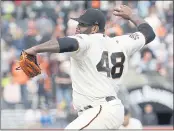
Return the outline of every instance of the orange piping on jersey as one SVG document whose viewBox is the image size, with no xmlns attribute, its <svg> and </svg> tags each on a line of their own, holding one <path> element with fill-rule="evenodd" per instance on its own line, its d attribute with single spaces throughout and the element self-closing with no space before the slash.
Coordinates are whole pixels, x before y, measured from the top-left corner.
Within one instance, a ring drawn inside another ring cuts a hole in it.
<svg viewBox="0 0 174 131">
<path fill-rule="evenodd" d="M 90 121 L 89 122 L 89 123 L 85 125 L 85 126 L 80 129 L 81 130 L 82 130 L 91 124 L 98 116 L 101 112 L 102 108 L 101 104 L 100 106 L 100 110 L 99 111 L 94 118 Z"/>
</svg>

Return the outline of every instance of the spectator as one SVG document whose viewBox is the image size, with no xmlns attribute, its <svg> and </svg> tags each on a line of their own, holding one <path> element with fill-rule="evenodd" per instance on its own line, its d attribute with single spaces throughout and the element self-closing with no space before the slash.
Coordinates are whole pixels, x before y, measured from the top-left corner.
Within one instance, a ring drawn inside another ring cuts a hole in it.
<svg viewBox="0 0 174 131">
<path fill-rule="evenodd" d="M 168 75 L 167 78 L 171 81 L 173 82 L 173 56 L 170 55 L 168 59 L 168 60 L 167 64 L 168 62 L 167 69 L 168 74 L 166 75 Z"/>
<path fill-rule="evenodd" d="M 166 33 L 166 38 L 165 36 L 164 41 L 166 44 L 167 51 L 169 52 L 169 55 L 173 55 L 173 26 L 169 31 L 167 35 Z"/>
<path fill-rule="evenodd" d="M 1 80 L 1 85 L 3 88 L 9 84 L 10 84 L 12 80 L 11 75 L 11 73 L 9 72 L 4 72 L 2 76 L 3 78 Z"/>
<path fill-rule="evenodd" d="M 138 1 L 137 7 L 140 14 L 140 16 L 144 18 L 148 16 L 149 11 L 148 10 L 150 6 L 150 1 Z"/>
<path fill-rule="evenodd" d="M 13 14 L 14 14 L 16 6 L 15 8 L 15 6 L 13 1 L 5 1 L 3 2 L 2 3 L 2 7 L 1 12 L 6 15 Z"/>
<path fill-rule="evenodd" d="M 113 22 L 108 22 L 107 25 L 108 27 L 106 31 L 106 34 L 111 37 L 119 36 L 123 34 L 123 30 L 120 25 L 112 23 Z"/>
<path fill-rule="evenodd" d="M 2 92 L 3 98 L 2 105 L 3 103 L 5 107 L 8 108 L 13 109 L 15 108 L 15 104 L 16 104 L 20 103 L 21 99 L 21 95 L 20 86 L 19 84 L 13 82 L 13 80 L 11 72 L 7 72 L 2 75 L 4 75 L 2 81 L 1 79 L 1 84 L 3 88 Z"/>
<path fill-rule="evenodd" d="M 50 70 L 49 63 L 47 57 L 48 56 L 41 55 L 39 56 L 38 57 L 38 62 L 40 65 L 40 67 L 42 71 L 42 75 L 40 77 L 39 76 L 37 81 L 38 83 L 38 107 L 40 108 L 42 106 L 49 106 L 49 100 L 50 96 L 49 98 L 50 95 L 49 95 L 51 91 L 51 81 L 49 75 L 50 77 L 50 72 L 49 68 Z"/>
<path fill-rule="evenodd" d="M 43 127 L 46 127 L 52 125 L 52 118 L 50 114 L 49 115 L 49 110 L 47 109 L 42 109 L 41 112 L 40 122 Z"/>
<path fill-rule="evenodd" d="M 139 68 L 141 72 L 152 71 L 156 71 L 157 69 L 157 62 L 154 58 L 154 56 L 151 50 L 147 48 L 146 47 L 143 51 L 142 58 L 139 64 Z"/>
<path fill-rule="evenodd" d="M 23 48 L 24 50 L 25 45 L 24 47 L 23 35 L 23 31 L 20 27 L 16 26 L 11 29 L 11 33 L 13 41 L 11 42 L 13 47 L 15 47 L 17 51 L 16 54 L 19 58 L 20 55 L 20 52 Z"/>
<path fill-rule="evenodd" d="M 30 48 L 32 46 L 36 45 L 40 39 L 37 40 L 36 38 L 38 37 L 36 37 L 38 34 L 38 30 L 36 28 L 36 22 L 33 20 L 29 20 L 27 24 L 28 24 L 28 28 L 26 34 L 24 36 L 24 49 Z"/>
<path fill-rule="evenodd" d="M 67 73 L 67 69 L 69 66 L 69 62 L 63 62 L 60 66 L 60 74 L 55 78 L 56 84 L 57 82 L 57 87 L 56 89 L 58 107 L 60 109 L 64 108 L 68 110 L 71 108 L 71 80 L 69 74 Z M 66 107 L 62 106 L 65 104 Z"/>
<path fill-rule="evenodd" d="M 53 29 L 55 25 L 51 19 L 49 19 L 49 17 L 45 14 L 43 13 L 40 18 L 37 18 L 36 21 L 36 27 L 39 32 L 37 33 L 41 36 L 46 36 L 47 38 L 47 34 L 48 36 L 52 34 L 53 30 Z M 49 40 L 48 38 L 47 40 Z M 43 40 L 42 42 L 44 42 Z M 47 26 L 48 25 L 50 26 Z"/>
<path fill-rule="evenodd" d="M 154 113 L 152 105 L 148 104 L 146 105 L 145 105 L 144 109 L 143 122 L 142 121 L 143 125 L 157 125 L 158 124 L 158 120 L 156 114 Z"/>
<path fill-rule="evenodd" d="M 157 6 L 152 5 L 149 9 L 149 16 L 144 19 L 151 25 L 155 32 L 156 32 L 157 28 L 161 25 L 161 22 L 157 14 L 156 7 Z"/>
<path fill-rule="evenodd" d="M 140 121 L 137 119 L 131 117 L 131 114 L 129 110 L 125 108 L 124 112 L 125 112 L 124 120 L 123 125 L 118 129 L 143 129 L 143 127 Z"/>
<path fill-rule="evenodd" d="M 16 72 L 16 68 L 20 66 L 19 65 L 17 62 L 13 61 L 12 65 L 12 69 L 11 69 L 12 71 L 13 83 L 19 84 L 20 86 L 21 92 L 21 96 L 22 104 L 23 104 L 25 108 L 29 108 L 28 93 L 26 84 L 29 79 L 22 70 L 17 70 Z"/>
<path fill-rule="evenodd" d="M 149 9 L 149 14 L 145 19 L 151 26 L 155 32 L 157 34 L 158 34 L 157 31 L 158 28 L 162 25 L 162 21 L 159 19 L 156 7 L 155 5 L 151 5 Z M 146 46 L 149 47 L 154 53 L 155 54 L 157 53 L 155 52 L 158 47 L 160 44 L 160 40 L 158 35 L 156 35 L 155 39 L 151 42 L 152 43 Z"/>
<path fill-rule="evenodd" d="M 10 71 L 10 64 L 12 60 L 14 55 L 15 55 L 15 48 L 10 48 L 6 42 L 2 39 L 1 40 L 1 59 L 3 62 L 3 64 L 1 64 L 1 73 L 3 74 Z M 10 52 L 12 53 L 9 53 Z"/>
<path fill-rule="evenodd" d="M 136 27 L 134 26 L 135 25 L 130 22 L 126 22 L 122 27 L 125 33 L 132 33 L 137 31 Z"/>
</svg>

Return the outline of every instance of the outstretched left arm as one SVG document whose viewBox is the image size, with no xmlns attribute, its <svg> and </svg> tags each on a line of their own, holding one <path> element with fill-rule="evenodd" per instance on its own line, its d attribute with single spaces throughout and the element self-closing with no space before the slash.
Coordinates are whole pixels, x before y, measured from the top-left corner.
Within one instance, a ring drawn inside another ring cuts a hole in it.
<svg viewBox="0 0 174 131">
<path fill-rule="evenodd" d="M 56 39 L 58 38 L 53 38 L 53 36 L 50 40 L 44 43 L 40 44 L 36 46 L 34 46 L 30 48 L 25 50 L 25 52 L 31 55 L 36 55 L 38 53 L 50 52 L 51 53 L 56 53 L 71 52 L 78 50 L 79 46 L 78 41 L 76 39 L 68 37 L 60 38 Z"/>
</svg>

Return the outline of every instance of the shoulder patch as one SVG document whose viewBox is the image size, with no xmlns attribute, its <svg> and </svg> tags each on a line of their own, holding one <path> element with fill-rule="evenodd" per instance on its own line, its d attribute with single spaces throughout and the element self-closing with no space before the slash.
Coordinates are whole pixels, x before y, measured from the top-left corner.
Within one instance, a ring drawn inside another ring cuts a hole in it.
<svg viewBox="0 0 174 131">
<path fill-rule="evenodd" d="M 139 39 L 139 37 L 138 33 L 133 33 L 129 35 L 129 37 L 135 40 Z"/>
</svg>

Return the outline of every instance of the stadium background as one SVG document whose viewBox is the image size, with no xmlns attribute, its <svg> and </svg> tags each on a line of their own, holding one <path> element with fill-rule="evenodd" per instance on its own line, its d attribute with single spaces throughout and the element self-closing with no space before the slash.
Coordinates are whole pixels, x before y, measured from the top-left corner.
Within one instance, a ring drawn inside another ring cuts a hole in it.
<svg viewBox="0 0 174 131">
<path fill-rule="evenodd" d="M 57 37 L 61 37 L 74 34 L 77 23 L 73 20 L 69 20 L 70 17 L 77 17 L 82 13 L 84 9 L 91 7 L 101 9 L 107 17 L 106 32 L 110 37 L 122 35 L 136 31 L 136 29 L 134 25 L 118 17 L 113 16 L 112 13 L 114 7 L 120 4 L 125 4 L 130 6 L 136 14 L 137 13 L 147 21 L 153 28 L 157 36 L 155 40 L 145 48 L 133 55 L 130 60 L 130 69 L 120 89 L 119 96 L 125 106 L 129 108 L 133 117 L 139 119 L 146 129 L 169 129 L 173 127 L 173 42 L 173 1 L 97 1 L 56 1 L 25 1 L 18 0 L 14 1 L 6 1 L 1 3 L 1 88 L 1 128 L 4 129 L 31 128 L 63 128 L 70 122 L 78 116 L 73 109 L 71 102 L 71 81 L 69 71 L 69 58 L 63 54 L 53 54 L 49 53 L 39 54 L 38 58 L 42 69 L 42 75 L 38 76 L 31 80 L 27 78 L 22 71 L 15 71 L 21 50 L 49 40 L 54 29 Z M 147 111 L 149 106 L 153 108 L 153 112 L 147 115 Z"/>
</svg>

